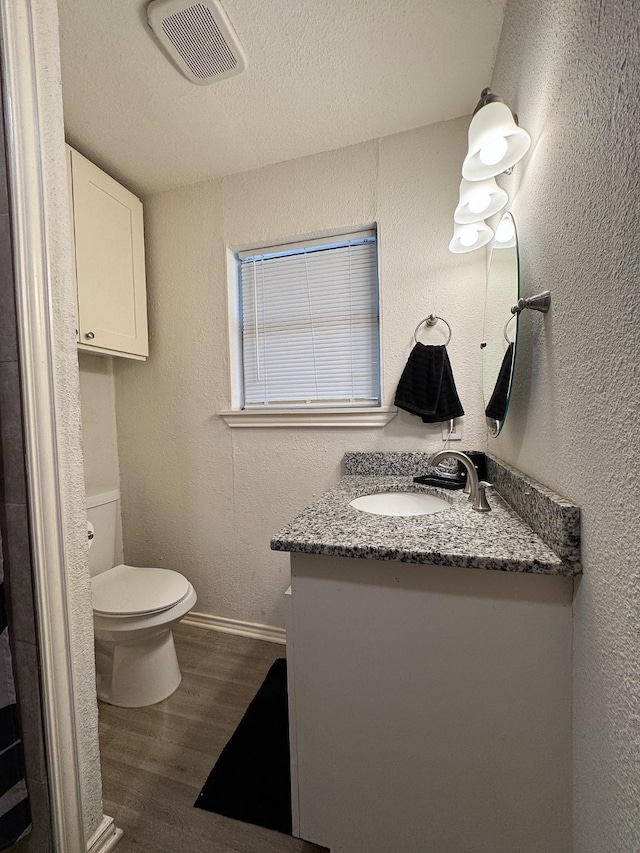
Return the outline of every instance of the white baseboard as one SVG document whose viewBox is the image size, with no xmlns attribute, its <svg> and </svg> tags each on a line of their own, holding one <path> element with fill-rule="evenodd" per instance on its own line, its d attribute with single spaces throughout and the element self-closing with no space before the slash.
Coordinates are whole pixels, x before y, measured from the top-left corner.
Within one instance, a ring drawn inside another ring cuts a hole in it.
<svg viewBox="0 0 640 853">
<path fill-rule="evenodd" d="M 117 845 L 123 835 L 123 831 L 115 826 L 114 819 L 107 815 L 103 815 L 102 821 L 87 843 L 87 853 L 110 853 Z"/>
<path fill-rule="evenodd" d="M 280 644 L 286 644 L 286 632 L 282 628 L 220 617 L 191 611 L 181 620 L 181 624 L 257 639 Z"/>
</svg>

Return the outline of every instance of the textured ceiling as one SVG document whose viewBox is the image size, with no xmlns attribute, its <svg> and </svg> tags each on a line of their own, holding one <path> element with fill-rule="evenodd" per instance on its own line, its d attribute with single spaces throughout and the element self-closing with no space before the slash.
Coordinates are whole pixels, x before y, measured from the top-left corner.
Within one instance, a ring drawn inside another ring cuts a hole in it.
<svg viewBox="0 0 640 853">
<path fill-rule="evenodd" d="M 506 0 L 266 0 L 222 0 L 247 55 L 248 69 L 240 75 L 206 86 L 195 86 L 180 74 L 160 50 L 146 24 L 146 3 L 139 0 L 59 0 L 63 92 L 67 140 L 134 190 L 143 194 L 222 176 L 379 137 L 469 113 L 491 76 Z"/>
</svg>

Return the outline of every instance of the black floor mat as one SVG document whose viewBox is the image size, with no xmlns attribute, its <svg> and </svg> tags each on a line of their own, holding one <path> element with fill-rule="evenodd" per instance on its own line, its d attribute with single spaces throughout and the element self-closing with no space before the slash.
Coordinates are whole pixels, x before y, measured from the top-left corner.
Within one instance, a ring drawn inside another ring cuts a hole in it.
<svg viewBox="0 0 640 853">
<path fill-rule="evenodd" d="M 289 745 L 286 660 L 282 658 L 275 661 L 233 735 L 218 759 L 194 805 L 199 808 L 291 835 L 292 828 L 290 760 Z"/>
</svg>

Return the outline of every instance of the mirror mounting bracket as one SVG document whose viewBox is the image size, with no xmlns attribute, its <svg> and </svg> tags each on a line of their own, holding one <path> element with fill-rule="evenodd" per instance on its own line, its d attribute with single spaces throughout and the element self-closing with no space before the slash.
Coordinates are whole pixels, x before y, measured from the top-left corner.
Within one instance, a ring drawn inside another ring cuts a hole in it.
<svg viewBox="0 0 640 853">
<path fill-rule="evenodd" d="M 551 305 L 551 296 L 550 291 L 545 291 L 528 298 L 520 298 L 517 304 L 511 308 L 511 313 L 515 315 L 526 309 L 529 309 L 545 313 L 547 313 Z"/>
</svg>

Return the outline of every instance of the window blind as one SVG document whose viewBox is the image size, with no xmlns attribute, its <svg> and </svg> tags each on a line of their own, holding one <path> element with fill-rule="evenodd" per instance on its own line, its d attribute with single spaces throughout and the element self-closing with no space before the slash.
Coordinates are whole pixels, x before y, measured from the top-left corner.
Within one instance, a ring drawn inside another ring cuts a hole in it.
<svg viewBox="0 0 640 853">
<path fill-rule="evenodd" d="M 313 242 L 304 246 L 274 247 L 260 254 L 243 253 L 240 259 L 244 407 L 323 405 L 379 405 L 380 399 L 379 299 L 375 232 Z"/>
</svg>

